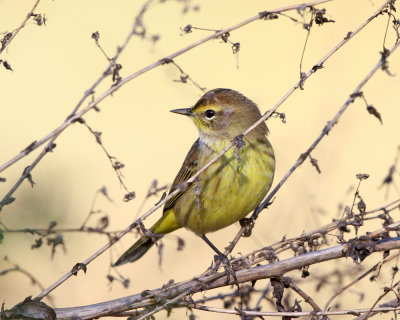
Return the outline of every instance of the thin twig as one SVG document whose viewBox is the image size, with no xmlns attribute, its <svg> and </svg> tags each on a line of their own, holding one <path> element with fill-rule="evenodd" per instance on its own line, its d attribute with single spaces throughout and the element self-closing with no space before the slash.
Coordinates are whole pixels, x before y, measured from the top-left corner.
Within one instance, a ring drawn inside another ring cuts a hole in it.
<svg viewBox="0 0 400 320">
<path fill-rule="evenodd" d="M 172 299 L 163 304 L 162 305 L 155 308 L 149 312 L 148 312 L 136 319 L 137 320 L 149 319 L 147 318 L 150 317 L 154 314 L 164 309 L 170 305 L 177 302 L 186 296 L 191 293 L 192 289 L 190 289 L 184 292 Z M 201 287 L 201 285 L 198 285 L 198 287 Z"/>
<path fill-rule="evenodd" d="M 398 253 L 392 255 L 381 261 L 376 264 L 368 270 L 358 277 L 345 286 L 341 288 L 330 297 L 326 303 L 323 310 L 326 311 L 331 303 L 336 297 L 359 281 L 364 278 L 369 274 L 374 271 L 382 265 L 392 260 L 400 255 L 400 252 L 396 252 Z"/>
<path fill-rule="evenodd" d="M 315 11 L 311 10 L 311 14 L 310 23 L 305 28 L 305 23 L 303 23 L 304 28 L 307 30 L 307 34 L 302 51 L 301 57 L 300 60 L 300 69 L 299 67 L 300 72 L 300 76 L 301 78 L 303 74 L 302 70 L 302 66 L 304 58 L 305 52 L 310 35 L 311 31 L 312 24 L 314 19 L 314 12 Z"/>
<path fill-rule="evenodd" d="M 376 311 L 375 308 L 375 307 L 381 299 L 385 296 L 390 292 L 393 292 L 393 288 L 397 286 L 398 285 L 400 281 L 398 281 L 392 286 L 390 287 L 392 288 L 386 288 L 389 290 L 385 290 L 384 293 L 382 293 L 374 303 L 366 315 L 365 318 L 368 318 L 370 314 L 374 311 Z M 397 299 L 398 300 L 400 299 L 396 293 Z"/>
<path fill-rule="evenodd" d="M 19 267 L 18 265 L 14 265 L 14 267 L 12 268 L 5 269 L 0 271 L 0 276 L 2 276 L 12 272 L 18 272 L 23 274 L 30 279 L 33 285 L 37 285 L 41 291 L 45 289 L 43 285 L 28 271 Z M 52 297 L 52 296 L 49 295 L 45 298 L 47 298 L 51 305 L 55 305 L 54 301 Z"/>
<path fill-rule="evenodd" d="M 322 310 L 316 303 L 312 298 L 312 297 L 307 294 L 299 287 L 293 282 L 295 281 L 290 280 L 289 283 L 288 282 L 290 288 L 292 289 L 302 297 L 306 303 L 307 303 L 316 311 L 322 311 Z"/>
<path fill-rule="evenodd" d="M 383 51 L 387 50 L 385 46 L 387 37 L 388 29 L 390 22 L 392 11 L 392 6 L 389 6 L 388 18 L 385 30 L 382 46 L 383 47 Z"/>
<path fill-rule="evenodd" d="M 364 320 L 373 316 L 381 312 L 383 312 L 378 310 L 378 309 L 383 308 L 400 308 L 399 303 L 399 301 L 396 297 L 396 299 L 388 301 L 382 304 L 377 308 L 373 309 L 373 311 L 371 311 L 370 307 L 369 309 L 371 312 L 370 311 L 367 318 L 367 313 L 364 314 L 352 320 Z M 395 310 L 387 310 L 390 311 L 397 311 Z"/>
<path fill-rule="evenodd" d="M 36 0 L 32 8 L 26 16 L 19 27 L 12 32 L 10 37 L 4 42 L 0 48 L 0 55 L 15 37 L 23 27 L 25 27 L 26 24 L 28 20 L 29 20 L 40 1 L 41 0 Z"/>
</svg>

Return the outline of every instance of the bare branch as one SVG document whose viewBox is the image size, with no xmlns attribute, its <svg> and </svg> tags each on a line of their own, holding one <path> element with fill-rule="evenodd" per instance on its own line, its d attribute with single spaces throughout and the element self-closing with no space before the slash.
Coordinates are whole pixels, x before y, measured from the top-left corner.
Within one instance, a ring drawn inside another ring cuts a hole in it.
<svg viewBox="0 0 400 320">
<path fill-rule="evenodd" d="M 70 308 L 56 308 L 57 319 L 70 319 L 73 317 L 78 317 L 82 319 L 90 319 L 98 317 L 111 315 L 133 309 L 148 307 L 156 305 L 156 301 L 163 301 L 163 299 L 170 299 L 176 302 L 175 297 L 183 298 L 185 295 L 202 291 L 234 284 L 235 280 L 231 278 L 229 283 L 227 277 L 225 272 L 198 277 L 193 280 L 181 282 L 166 288 L 162 288 L 146 291 L 146 294 L 137 294 L 106 302 L 86 306 Z M 303 267 L 322 262 L 345 257 L 350 244 L 344 244 L 313 252 L 306 253 L 302 255 L 269 264 L 236 271 L 237 280 L 241 283 L 263 279 L 285 274 L 290 271 L 300 269 Z M 396 238 L 379 241 L 375 247 L 375 252 L 397 249 L 400 249 L 400 240 Z"/>
</svg>

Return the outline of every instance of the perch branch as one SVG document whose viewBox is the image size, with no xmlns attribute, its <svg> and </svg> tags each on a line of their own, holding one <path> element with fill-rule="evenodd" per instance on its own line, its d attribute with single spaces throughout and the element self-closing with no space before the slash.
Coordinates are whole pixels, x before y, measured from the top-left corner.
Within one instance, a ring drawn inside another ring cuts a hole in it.
<svg viewBox="0 0 400 320">
<path fill-rule="evenodd" d="M 171 287 L 162 288 L 146 291 L 145 294 L 137 294 L 101 303 L 85 306 L 69 308 L 56 308 L 57 319 L 63 320 L 80 318 L 81 319 L 89 319 L 106 316 L 134 309 L 155 306 L 157 302 L 175 298 L 185 292 L 192 294 L 197 292 L 231 285 L 236 282 L 232 278 L 229 283 L 225 272 L 223 272 L 218 274 L 219 278 L 210 281 L 215 275 L 200 277 L 194 280 L 190 280 L 179 283 Z M 269 264 L 236 271 L 236 276 L 239 283 L 249 282 L 281 275 L 291 271 L 322 262 L 345 257 L 350 244 L 344 244 L 308 253 Z M 391 250 L 400 248 L 400 238 L 391 238 L 377 242 L 374 249 L 375 252 Z"/>
</svg>

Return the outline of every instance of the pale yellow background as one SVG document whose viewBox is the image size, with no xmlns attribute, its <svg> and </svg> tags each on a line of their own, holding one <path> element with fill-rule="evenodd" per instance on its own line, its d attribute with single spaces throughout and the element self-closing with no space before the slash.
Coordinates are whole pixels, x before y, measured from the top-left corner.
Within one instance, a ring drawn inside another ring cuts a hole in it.
<svg viewBox="0 0 400 320">
<path fill-rule="evenodd" d="M 57 148 L 45 157 L 33 172 L 34 188 L 26 181 L 15 193 L 16 201 L 2 210 L 0 219 L 9 228 L 46 228 L 51 220 L 58 221 L 58 227 L 79 227 L 89 211 L 95 192 L 105 185 L 114 204 L 99 195 L 94 208 L 108 212 L 111 222 L 109 230 L 120 230 L 132 222 L 152 180 L 157 178 L 160 185 L 171 183 L 193 141 L 197 138 L 196 128 L 189 120 L 168 112 L 172 109 L 192 106 L 202 94 L 194 85 L 174 82 L 181 75 L 173 65 L 165 65 L 149 72 L 129 83 L 99 105 L 101 113 L 91 112 L 84 117 L 93 129 L 102 132 L 102 141 L 110 153 L 126 165 L 123 171 L 125 184 L 137 193 L 137 199 L 127 203 L 122 201 L 124 192 L 104 153 L 84 126 L 76 124 L 65 130 L 57 140 Z M 39 27 L 30 21 L 0 57 L 10 63 L 14 72 L 0 68 L 0 163 L 4 163 L 34 141 L 43 137 L 64 121 L 84 93 L 107 66 L 107 61 L 90 37 L 92 32 L 99 31 L 101 45 L 111 57 L 128 33 L 143 1 L 56 1 L 42 0 L 35 12 L 47 15 L 46 26 Z M 339 217 L 338 204 L 351 205 L 353 195 L 348 189 L 357 183 L 356 173 L 370 173 L 370 178 L 362 183 L 361 194 L 370 210 L 400 196 L 395 189 L 378 189 L 393 162 L 399 143 L 400 51 L 389 58 L 389 68 L 397 77 L 390 77 L 380 70 L 363 89 L 369 104 L 373 104 L 382 115 L 383 125 L 367 112 L 362 99 L 356 100 L 313 154 L 323 172 L 319 175 L 307 159 L 278 193 L 273 205 L 260 216 L 251 238 L 242 239 L 233 253 L 246 252 L 268 245 L 284 236 L 295 236 L 306 230 L 312 230 Z M 263 112 L 272 107 L 298 80 L 300 58 L 306 34 L 301 24 L 282 17 L 273 21 L 258 21 L 231 33 L 230 41 L 241 43 L 240 56 L 233 55 L 230 45 L 214 39 L 174 60 L 201 85 L 210 89 L 221 87 L 236 89 L 255 101 Z M 305 90 L 296 92 L 278 111 L 287 113 L 287 124 L 273 118 L 267 122 L 277 159 L 276 182 L 280 180 L 297 158 L 313 141 L 380 57 L 387 16 L 380 16 L 328 61 L 305 85 Z M 51 293 L 56 307 L 68 307 L 96 303 L 159 287 L 171 280 L 182 281 L 205 270 L 212 262 L 213 252 L 189 231 L 181 230 L 175 233 L 186 240 L 185 251 L 176 252 L 176 237 L 172 235 L 164 239 L 163 267 L 158 266 L 157 250 L 153 250 L 139 262 L 117 269 L 132 281 L 130 287 L 124 290 L 118 282 L 108 287 L 106 276 L 109 271 L 110 257 L 108 251 L 89 265 L 87 274 L 79 273 Z M 137 37 L 131 41 L 119 60 L 123 67 L 120 75 L 125 76 L 208 35 L 208 31 L 198 31 L 182 36 L 180 28 L 188 24 L 204 28 L 219 29 L 233 25 L 262 11 L 294 3 L 295 1 L 207 1 L 187 2 L 190 11 L 183 15 L 184 3 L 175 1 L 153 2 L 143 19 L 147 35 L 160 34 L 161 40 L 155 44 Z M 94 234 L 65 233 L 66 254 L 59 247 L 54 259 L 50 260 L 51 249 L 45 245 L 38 250 L 29 250 L 35 238 L 28 234 L 6 234 L 0 249 L 1 255 L 29 271 L 46 287 L 62 276 L 76 263 L 84 260 L 107 242 L 106 237 Z M 307 71 L 350 31 L 355 29 L 381 5 L 382 1 L 342 0 L 321 5 L 336 22 L 312 27 L 302 71 Z M 0 298 L 8 308 L 30 295 L 36 296 L 41 291 L 19 272 L 0 277 Z M 391 272 L 388 265 L 372 290 L 367 279 L 343 300 L 340 308 L 367 307 L 375 301 Z M 33 4 L 33 0 L 0 0 L 0 32 L 11 31 L 19 25 Z M 40 151 L 36 151 L 0 174 L 8 181 L 0 185 L 2 198 Z M 238 224 L 209 236 L 218 248 L 224 248 L 238 231 Z M 114 259 L 128 247 L 136 237 L 129 235 L 113 247 Z M 322 307 L 337 286 L 333 285 L 313 296 Z M 336 267 L 337 263 L 325 263 L 310 268 L 311 274 L 318 275 Z M 194 311 L 200 319 L 223 319 L 231 317 Z M 358 266 L 348 258 L 340 268 L 357 271 Z M 96 91 L 97 96 L 112 84 L 108 78 Z M 176 310 L 173 317 L 187 318 L 185 310 Z M 150 198 L 143 209 L 149 209 L 159 198 Z M 393 44 L 393 29 L 389 27 L 388 48 Z M 10 264 L 1 259 L 0 270 L 10 268 Z M 359 303 L 358 291 L 367 293 L 366 299 Z M 269 282 L 261 280 L 256 287 L 262 289 Z M 293 11 L 288 13 L 301 21 L 301 17 Z M 149 220 L 154 221 L 162 212 L 158 211 Z M 156 318 L 162 319 L 167 316 L 163 310 Z M 292 276 L 299 278 L 300 272 L 292 272 Z M 98 216 L 91 219 L 93 227 Z M 315 284 L 308 287 L 311 294 Z"/>
</svg>

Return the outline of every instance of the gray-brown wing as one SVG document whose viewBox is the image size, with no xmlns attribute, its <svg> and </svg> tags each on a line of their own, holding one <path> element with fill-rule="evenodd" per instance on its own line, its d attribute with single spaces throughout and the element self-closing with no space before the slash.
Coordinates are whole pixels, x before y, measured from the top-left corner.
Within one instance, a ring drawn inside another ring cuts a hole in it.
<svg viewBox="0 0 400 320">
<path fill-rule="evenodd" d="M 180 170 L 175 178 L 171 187 L 169 193 L 173 192 L 179 184 L 187 180 L 191 177 L 197 172 L 198 166 L 198 162 L 200 151 L 200 141 L 198 138 L 192 146 L 185 159 Z M 170 199 L 166 202 L 164 207 L 163 212 L 165 212 L 173 207 L 181 196 L 182 196 L 183 192 L 176 195 Z"/>
</svg>

